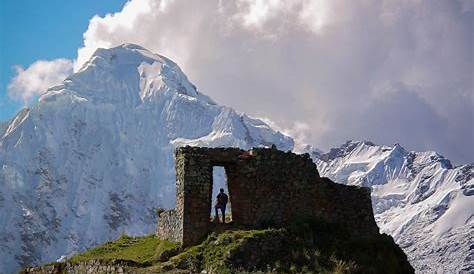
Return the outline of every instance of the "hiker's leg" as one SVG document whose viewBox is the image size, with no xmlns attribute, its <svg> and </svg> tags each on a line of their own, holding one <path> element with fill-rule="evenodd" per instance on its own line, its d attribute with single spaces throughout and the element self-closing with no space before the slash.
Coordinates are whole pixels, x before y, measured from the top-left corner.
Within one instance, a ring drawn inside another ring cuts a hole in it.
<svg viewBox="0 0 474 274">
<path fill-rule="evenodd" d="M 219 220 L 218 213 L 218 206 L 216 206 L 218 205 L 214 206 L 215 210 L 215 220 L 218 221 Z"/>
<path fill-rule="evenodd" d="M 225 223 L 225 213 L 226 207 L 225 206 L 221 206 L 222 218 L 222 223 Z"/>
</svg>

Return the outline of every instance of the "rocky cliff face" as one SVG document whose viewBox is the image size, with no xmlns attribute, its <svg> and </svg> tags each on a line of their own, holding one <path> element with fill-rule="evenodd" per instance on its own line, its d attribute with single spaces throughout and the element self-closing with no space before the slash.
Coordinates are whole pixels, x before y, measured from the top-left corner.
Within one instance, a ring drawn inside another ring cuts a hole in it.
<svg viewBox="0 0 474 274">
<path fill-rule="evenodd" d="M 293 147 L 292 139 L 273 130 L 263 122 L 217 104 L 197 90 L 175 63 L 165 57 L 154 54 L 138 46 L 128 44 L 110 49 L 98 49 L 81 70 L 67 78 L 61 85 L 51 88 L 42 95 L 33 107 L 21 111 L 5 126 L 0 127 L 0 273 L 10 273 L 22 266 L 47 262 L 117 237 L 123 233 L 134 235 L 152 233 L 156 225 L 156 207 L 173 207 L 175 202 L 175 181 L 173 152 L 175 147 L 185 144 L 207 146 L 232 146 L 244 148 L 273 144 L 285 151 Z"/>
<path fill-rule="evenodd" d="M 472 246 L 474 238 L 474 164 L 453 167 L 449 160 L 433 151 L 420 152 L 408 151 L 398 144 L 391 146 L 376 145 L 370 142 L 357 142 L 349 141 L 341 146 L 333 149 L 326 153 L 307 147 L 317 165 L 321 176 L 326 176 L 337 182 L 368 187 L 372 188 L 372 201 L 375 217 L 381 231 L 391 235 L 407 254 L 410 261 L 419 273 L 456 273 L 464 271 L 468 273 L 474 271 L 474 250 Z"/>
</svg>

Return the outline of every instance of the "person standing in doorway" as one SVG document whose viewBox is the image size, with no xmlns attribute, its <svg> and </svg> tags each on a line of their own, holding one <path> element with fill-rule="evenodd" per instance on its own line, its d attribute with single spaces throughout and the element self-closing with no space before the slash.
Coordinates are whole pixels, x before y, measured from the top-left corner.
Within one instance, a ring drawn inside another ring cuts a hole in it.
<svg viewBox="0 0 474 274">
<path fill-rule="evenodd" d="M 222 215 L 222 223 L 225 223 L 225 216 L 226 206 L 228 202 L 228 196 L 229 195 L 225 194 L 223 187 L 222 189 L 221 187 L 220 192 L 217 196 L 216 203 L 214 207 L 215 209 L 215 215 L 216 221 L 219 221 L 218 211 L 220 208 Z"/>
</svg>

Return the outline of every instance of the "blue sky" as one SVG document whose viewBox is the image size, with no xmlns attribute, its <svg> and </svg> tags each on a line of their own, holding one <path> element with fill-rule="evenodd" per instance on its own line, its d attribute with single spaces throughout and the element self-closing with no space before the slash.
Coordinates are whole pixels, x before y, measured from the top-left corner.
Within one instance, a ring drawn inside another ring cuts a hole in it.
<svg viewBox="0 0 474 274">
<path fill-rule="evenodd" d="M 22 107 L 23 103 L 11 100 L 7 94 L 7 85 L 15 73 L 13 66 L 18 65 L 26 67 L 38 59 L 49 59 L 61 58 L 76 59 L 77 49 L 82 46 L 83 40 L 82 34 L 86 31 L 90 18 L 97 14 L 102 16 L 111 12 L 119 11 L 126 0 L 109 0 L 105 1 L 89 0 L 74 1 L 54 0 L 21 0 L 1 0 L 0 5 L 0 75 L 0 122 L 9 119 Z"/>
</svg>

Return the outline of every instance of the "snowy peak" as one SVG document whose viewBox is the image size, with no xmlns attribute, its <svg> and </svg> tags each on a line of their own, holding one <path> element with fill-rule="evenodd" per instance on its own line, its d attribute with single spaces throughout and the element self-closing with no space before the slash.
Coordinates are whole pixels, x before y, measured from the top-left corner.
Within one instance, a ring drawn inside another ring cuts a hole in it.
<svg viewBox="0 0 474 274">
<path fill-rule="evenodd" d="M 440 168 L 447 169 L 453 169 L 453 166 L 450 161 L 443 156 L 436 152 L 432 151 L 426 151 L 424 152 L 411 152 L 410 157 L 414 158 L 413 159 L 413 169 L 418 170 L 419 170 L 427 166 L 435 164 L 439 164 Z"/>
<path fill-rule="evenodd" d="M 408 153 L 404 148 L 397 144 L 393 146 L 380 146 L 368 141 L 348 141 L 339 147 L 333 148 L 328 153 L 313 153 L 312 155 L 322 173 L 329 177 L 333 177 L 337 181 L 355 185 L 368 186 L 383 184 L 388 180 L 395 177 L 406 176 L 406 161 Z"/>
<path fill-rule="evenodd" d="M 321 154 L 317 158 L 325 162 L 329 162 L 335 159 L 348 157 L 352 158 L 356 158 L 362 160 L 364 159 L 370 161 L 370 158 L 374 156 L 378 156 L 382 153 L 393 150 L 399 151 L 400 150 L 404 150 L 398 144 L 392 147 L 384 146 L 377 146 L 373 143 L 369 141 L 355 141 L 349 140 L 340 146 L 335 148 L 331 148 L 329 152 L 325 153 L 318 153 Z"/>
<path fill-rule="evenodd" d="M 87 63 L 76 73 L 67 78 L 61 85 L 50 88 L 40 99 L 40 101 L 54 101 L 58 95 L 70 96 L 98 102 L 111 103 L 121 103 L 125 105 L 134 107 L 146 101 L 157 101 L 160 96 L 177 94 L 194 98 L 210 104 L 216 104 L 210 98 L 198 92 L 196 88 L 189 80 L 176 63 L 165 57 L 151 52 L 137 45 L 131 44 L 124 44 L 117 47 L 108 49 L 98 48 Z"/>
<path fill-rule="evenodd" d="M 432 151 L 420 152 L 408 151 L 399 144 L 395 144 L 391 146 L 381 145 L 376 145 L 369 141 L 348 141 L 338 147 L 330 149 L 328 153 L 309 151 L 315 161 L 320 162 L 320 166 L 329 172 L 330 167 L 337 167 L 337 170 L 332 170 L 340 176 L 346 171 L 346 176 L 338 178 L 343 181 L 347 181 L 353 184 L 361 184 L 366 186 L 370 186 L 374 184 L 383 184 L 388 180 L 395 178 L 403 178 L 414 177 L 423 169 L 429 166 L 436 165 L 443 169 L 452 169 L 453 167 L 450 161 L 436 152 Z M 358 180 L 361 170 L 368 172 L 373 171 L 378 173 L 383 166 L 385 175 L 378 181 L 373 180 L 365 181 Z M 357 165 L 357 173 L 350 169 Z"/>
<path fill-rule="evenodd" d="M 169 63 L 173 66 L 177 66 L 171 60 L 167 59 L 160 55 L 151 52 L 137 45 L 129 44 L 122 44 L 122 45 L 112 48 L 107 49 L 101 48 L 98 49 L 94 52 L 89 61 L 84 64 L 80 71 L 84 71 L 91 67 L 95 66 L 99 66 L 103 68 L 108 67 L 132 66 L 135 67 L 139 66 L 143 62 L 151 63 L 156 62 L 163 63 Z"/>
</svg>

